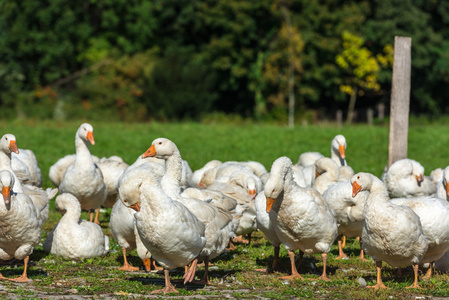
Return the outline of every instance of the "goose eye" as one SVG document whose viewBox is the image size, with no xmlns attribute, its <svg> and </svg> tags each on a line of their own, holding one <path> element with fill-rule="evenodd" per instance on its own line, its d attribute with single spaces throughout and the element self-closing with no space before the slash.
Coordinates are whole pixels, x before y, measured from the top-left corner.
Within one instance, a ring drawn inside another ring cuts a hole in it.
<svg viewBox="0 0 449 300">
<path fill-rule="evenodd" d="M 358 176 L 357 179 L 360 179 L 360 176 Z"/>
<path fill-rule="evenodd" d="M 163 142 L 159 142 L 159 145 L 163 144 L 161 143 Z"/>
<path fill-rule="evenodd" d="M 7 136 L 6 138 L 5 136 L 5 140 L 8 140 Z"/>
</svg>

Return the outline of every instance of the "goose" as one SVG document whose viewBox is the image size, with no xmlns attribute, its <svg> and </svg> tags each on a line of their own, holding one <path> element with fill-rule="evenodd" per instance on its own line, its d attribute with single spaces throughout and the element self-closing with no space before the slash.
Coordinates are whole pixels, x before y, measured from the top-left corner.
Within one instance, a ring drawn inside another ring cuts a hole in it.
<svg viewBox="0 0 449 300">
<path fill-rule="evenodd" d="M 16 165 L 18 169 L 25 169 L 25 173 L 29 174 L 29 180 L 23 182 L 40 187 L 42 186 L 42 174 L 40 169 L 38 165 L 38 162 L 35 155 L 33 151 L 29 149 L 19 149 L 19 153 L 12 153 L 11 160 L 13 170 L 16 170 Z"/>
<path fill-rule="evenodd" d="M 382 180 L 385 184 L 389 193 L 390 198 L 398 198 L 422 196 L 428 196 L 436 192 L 436 185 L 426 176 L 424 176 L 424 168 L 420 163 L 412 159 L 406 158 L 404 159 L 398 160 L 392 164 L 389 168 L 382 176 Z"/>
<path fill-rule="evenodd" d="M 3 169 L 0 173 L 0 187 L 2 191 L 3 201 L 0 201 L 0 259 L 7 260 L 14 258 L 24 261 L 24 270 L 22 275 L 17 278 L 8 280 L 19 282 L 29 282 L 30 280 L 27 276 L 27 272 L 29 257 L 33 251 L 33 248 L 39 244 L 41 237 L 41 229 L 39 222 L 36 208 L 29 196 L 22 192 L 20 183 L 15 182 L 15 178 L 12 172 Z M 0 279 L 5 280 L 7 279 L 0 274 Z"/>
<path fill-rule="evenodd" d="M 181 155 L 175 143 L 169 139 L 163 138 L 157 138 L 152 143 L 149 149 L 144 153 L 143 158 L 150 157 L 154 157 L 166 160 L 166 171 L 164 175 L 161 179 L 161 186 L 164 191 L 169 197 L 182 203 L 201 221 L 205 224 L 205 235 L 208 241 L 197 259 L 205 261 L 205 273 L 201 282 L 205 284 L 210 284 L 208 277 L 208 265 L 210 260 L 216 257 L 224 251 L 229 241 L 229 226 L 232 226 L 232 216 L 223 210 L 216 207 L 201 200 L 192 198 L 182 198 L 180 185 L 182 168 L 182 160 Z M 193 267 L 192 271 L 194 275 L 195 270 Z"/>
<path fill-rule="evenodd" d="M 292 272 L 291 276 L 283 277 L 289 279 L 298 278 L 302 279 L 295 266 L 294 251 L 299 249 L 306 254 L 321 253 L 323 261 L 323 272 L 319 279 L 329 280 L 326 272 L 327 254 L 330 250 L 331 246 L 337 237 L 337 222 L 332 210 L 319 192 L 312 188 L 303 188 L 299 186 L 293 181 L 292 168 L 292 161 L 287 157 L 283 156 L 275 160 L 272 165 L 269 177 L 264 188 L 264 192 L 267 199 L 266 204 L 266 210 L 269 214 L 270 220 L 274 225 L 276 234 L 281 242 L 288 251 L 291 263 Z"/>
<path fill-rule="evenodd" d="M 266 205 L 267 199 L 266 199 L 264 191 L 260 191 L 257 195 L 255 199 L 256 219 L 257 225 L 257 229 L 263 232 L 264 235 L 269 241 L 274 248 L 274 257 L 271 269 L 259 269 L 256 271 L 272 272 L 278 269 L 278 262 L 279 258 L 280 246 L 281 242 L 276 233 L 274 225 L 271 221 L 269 215 L 266 210 Z"/>
<path fill-rule="evenodd" d="M 377 283 L 371 287 L 377 289 L 382 288 L 386 288 L 381 279 L 381 274 L 382 260 L 394 267 L 402 267 L 412 264 L 414 272 L 414 279 L 413 284 L 409 287 L 419 288 L 418 279 L 418 266 L 427 251 L 429 242 L 424 234 L 422 225 L 419 216 L 409 207 L 398 205 L 390 201 L 387 189 L 383 182 L 375 176 L 369 173 L 360 172 L 354 175 L 351 181 L 353 189 L 353 198 L 361 191 L 370 191 L 365 206 L 365 220 L 362 232 L 363 249 L 367 254 L 371 255 L 376 264 L 377 278 Z"/>
<path fill-rule="evenodd" d="M 205 229 L 204 223 L 198 220 L 196 216 L 182 203 L 171 198 L 163 191 L 161 186 L 157 179 L 149 168 L 144 165 L 140 165 L 131 169 L 123 175 L 133 179 L 128 183 L 119 185 L 119 198 L 125 206 L 134 208 L 138 212 L 134 215 L 136 223 L 137 230 L 142 242 L 154 258 L 164 269 L 165 283 L 165 287 L 160 290 L 152 291 L 152 293 L 172 293 L 177 291 L 170 281 L 169 270 L 180 267 L 184 267 L 196 260 L 206 244 Z M 122 181 L 127 179 L 122 177 Z M 131 196 L 127 195 L 131 192 Z"/>
<path fill-rule="evenodd" d="M 399 198 L 391 199 L 391 202 L 395 204 L 409 207 L 419 216 L 423 231 L 429 242 L 427 251 L 421 261 L 421 263 L 430 263 L 430 266 L 426 274 L 423 278 L 428 280 L 432 275 L 432 271 L 434 263 L 443 256 L 445 252 L 449 251 L 449 221 L 447 217 L 449 214 L 449 203 L 447 200 L 436 197 L 428 196 L 421 196 L 423 197 L 407 198 Z"/>
<path fill-rule="evenodd" d="M 313 186 L 317 191 L 323 194 L 326 189 L 330 186 L 338 182 L 339 178 L 339 170 L 338 166 L 332 159 L 325 157 L 318 159 L 315 163 L 316 177 Z"/>
<path fill-rule="evenodd" d="M 112 208 L 116 202 L 118 194 L 118 186 L 120 178 L 129 166 L 129 165 L 120 158 L 115 156 L 108 158 L 104 157 L 99 160 L 96 164 L 100 168 L 102 175 L 103 173 L 104 182 L 107 188 L 107 194 L 106 198 L 101 206 L 108 208 Z"/>
<path fill-rule="evenodd" d="M 102 256 L 106 255 L 109 250 L 109 237 L 103 234 L 101 227 L 97 224 L 84 220 L 80 220 L 81 208 L 79 201 L 74 195 L 67 193 L 61 193 L 56 198 L 55 202 L 57 209 L 61 212 L 62 217 L 49 234 L 43 244 L 43 249 L 47 252 L 68 259 L 81 260 L 87 258 Z"/>
<path fill-rule="evenodd" d="M 337 239 L 339 251 L 339 255 L 335 259 L 344 259 L 348 257 L 343 250 L 343 237 L 359 237 L 361 236 L 364 222 L 364 209 L 367 197 L 368 197 L 369 193 L 368 191 L 359 192 L 355 197 L 352 197 L 352 184 L 347 180 L 346 182 L 338 182 L 328 187 L 323 193 L 323 197 L 335 213 L 338 225 L 338 235 Z M 360 246 L 361 251 L 358 259 L 365 260 L 363 248 Z M 360 237 L 359 242 L 361 246 L 361 243 Z"/>
<path fill-rule="evenodd" d="M 68 167 L 59 186 L 59 193 L 69 193 L 75 196 L 80 203 L 82 209 L 90 211 L 90 221 L 93 222 L 94 210 L 98 209 L 94 222 L 99 224 L 98 214 L 100 206 L 103 204 L 107 196 L 107 187 L 104 181 L 103 175 L 99 167 L 93 161 L 89 148 L 89 144 L 95 145 L 92 125 L 88 123 L 83 123 L 78 129 L 75 135 L 75 139 L 76 155 L 74 163 Z"/>
<path fill-rule="evenodd" d="M 146 271 L 150 271 L 153 269 L 159 270 L 160 268 L 156 266 L 154 260 L 151 256 L 151 254 L 143 244 L 137 232 L 134 215 L 137 212 L 133 209 L 125 206 L 121 200 L 117 200 L 112 209 L 109 225 L 110 230 L 114 238 L 120 246 L 121 246 L 124 260 L 124 265 L 118 270 L 131 271 L 135 271 L 140 269 L 132 266 L 128 263 L 126 253 L 137 248 L 137 252 L 142 261 Z M 123 177 L 127 180 L 132 180 L 128 177 Z"/>
<path fill-rule="evenodd" d="M 191 176 L 189 182 L 190 187 L 198 187 L 202 177 L 203 177 L 203 174 L 208 170 L 216 167 L 222 164 L 223 163 L 219 160 L 212 160 L 208 162 L 204 165 L 204 166 L 194 171 Z"/>
<path fill-rule="evenodd" d="M 16 137 L 11 134 L 5 134 L 0 140 L 0 170 L 6 170 L 10 171 L 14 178 L 15 190 L 19 189 L 30 197 L 37 210 L 39 226 L 42 226 L 48 218 L 49 210 L 49 201 L 58 193 L 58 189 L 47 188 L 45 191 L 41 188 L 27 183 L 21 184 L 21 180 L 12 167 L 12 153 L 20 153 L 17 147 Z"/>
<path fill-rule="evenodd" d="M 440 179 L 436 185 L 436 189 L 435 196 L 439 198 L 444 200 L 449 201 L 449 166 L 442 170 L 442 174 Z"/>
<path fill-rule="evenodd" d="M 344 136 L 339 134 L 332 139 L 331 144 L 331 159 L 335 161 L 338 166 L 345 166 L 347 165 L 345 152 L 347 147 L 346 140 Z M 303 152 L 299 157 L 298 161 L 296 165 L 302 167 L 313 165 L 320 158 L 325 156 L 318 152 Z"/>
</svg>

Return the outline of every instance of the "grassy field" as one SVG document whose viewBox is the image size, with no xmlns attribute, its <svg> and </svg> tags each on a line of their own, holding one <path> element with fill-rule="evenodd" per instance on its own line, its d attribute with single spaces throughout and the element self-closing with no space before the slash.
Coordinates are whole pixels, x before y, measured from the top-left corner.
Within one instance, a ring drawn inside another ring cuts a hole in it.
<svg viewBox="0 0 449 300">
<path fill-rule="evenodd" d="M 236 125 L 183 123 L 175 124 L 150 123 L 145 124 L 93 123 L 96 144 L 91 147 L 91 152 L 99 157 L 118 155 L 130 164 L 147 149 L 156 137 L 167 137 L 177 144 L 183 158 L 188 161 L 193 170 L 200 168 L 211 159 L 244 161 L 253 160 L 259 161 L 269 170 L 273 161 L 280 156 L 288 156 L 295 164 L 302 151 L 318 151 L 329 156 L 331 139 L 337 134 L 344 134 L 347 140 L 347 160 L 356 172 L 363 171 L 380 176 L 388 160 L 388 126 L 354 126 L 339 128 L 332 125 L 298 127 L 294 129 L 283 127 L 253 124 Z M 329 282 L 316 281 L 322 267 L 320 255 L 305 256 L 298 271 L 308 280 L 288 282 L 277 278 L 290 272 L 287 252 L 281 248 L 281 262 L 282 272 L 273 274 L 258 273 L 254 269 L 270 267 L 273 256 L 273 249 L 260 232 L 255 232 L 252 245 L 237 244 L 237 250 L 226 252 L 214 260 L 211 275 L 212 285 L 208 287 L 177 284 L 181 297 L 200 298 L 221 298 L 225 297 L 246 298 L 263 298 L 368 299 L 408 299 L 440 297 L 449 297 L 449 275 L 437 273 L 431 280 L 421 282 L 423 289 L 419 290 L 404 289 L 413 282 L 411 268 L 404 269 L 400 278 L 396 278 L 396 270 L 384 264 L 383 281 L 391 289 L 384 291 L 365 290 L 359 283 L 362 279 L 371 285 L 375 280 L 375 270 L 373 262 L 361 262 L 356 257 L 359 253 L 358 242 L 350 240 L 345 250 L 350 256 L 350 260 L 335 260 L 338 253 L 335 245 L 329 255 Z M 65 260 L 45 253 L 41 246 L 36 247 L 32 255 L 29 276 L 33 281 L 26 284 L 0 282 L 0 298 L 15 297 L 24 299 L 74 295 L 96 298 L 112 298 L 147 297 L 150 292 L 163 286 L 163 274 L 140 272 L 128 273 L 116 270 L 122 265 L 121 249 L 110 234 L 108 226 L 110 209 L 101 215 L 101 225 L 105 233 L 111 237 L 111 252 L 105 257 L 79 261 Z M 34 150 L 43 174 L 44 187 L 52 186 L 47 176 L 49 168 L 59 157 L 74 153 L 74 135 L 81 122 L 16 122 L 0 122 L 1 133 L 11 133 L 16 136 L 18 148 Z M 420 162 L 426 168 L 426 176 L 432 169 L 449 165 L 449 155 L 445 148 L 449 145 L 448 125 L 410 126 L 408 156 Z M 0 272 L 6 277 L 17 277 L 23 270 L 22 261 L 0 267 Z M 43 240 L 58 221 L 60 217 L 53 204 L 49 219 L 43 229 Z M 131 264 L 143 268 L 134 250 L 129 256 Z M 182 279 L 182 272 L 176 269 L 172 274 L 173 279 Z M 197 275 L 201 278 L 203 270 L 201 266 Z"/>
</svg>

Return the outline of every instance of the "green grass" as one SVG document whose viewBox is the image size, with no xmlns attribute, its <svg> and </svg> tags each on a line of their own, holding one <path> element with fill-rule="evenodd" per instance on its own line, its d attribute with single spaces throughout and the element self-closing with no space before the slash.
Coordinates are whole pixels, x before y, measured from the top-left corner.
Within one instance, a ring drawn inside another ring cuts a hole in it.
<svg viewBox="0 0 449 300">
<path fill-rule="evenodd" d="M 183 158 L 188 161 L 193 170 L 198 169 L 211 159 L 244 161 L 251 160 L 260 161 L 269 170 L 273 161 L 280 156 L 288 156 L 295 163 L 303 151 L 318 151 L 329 156 L 331 139 L 337 134 L 344 134 L 347 140 L 347 160 L 356 172 L 363 171 L 380 176 L 388 158 L 388 127 L 360 125 L 340 128 L 330 125 L 297 127 L 292 129 L 270 125 L 250 124 L 232 125 L 187 123 L 165 124 L 157 123 L 139 124 L 97 123 L 93 124 L 96 144 L 91 147 L 91 152 L 99 157 L 118 155 L 130 164 L 148 148 L 156 137 L 167 137 L 177 144 Z M 402 277 L 396 278 L 396 270 L 384 264 L 382 276 L 385 284 L 392 289 L 384 291 L 377 291 L 362 288 L 357 281 L 363 277 L 369 285 L 375 283 L 375 270 L 373 262 L 361 262 L 356 258 L 359 253 L 359 243 L 351 238 L 345 250 L 350 256 L 349 260 L 335 260 L 338 253 L 335 245 L 329 255 L 328 266 L 330 282 L 323 282 L 314 280 L 320 275 L 322 264 L 320 255 L 305 256 L 299 268 L 300 273 L 308 280 L 287 282 L 278 278 L 290 272 L 287 251 L 281 247 L 280 264 L 283 272 L 272 274 L 257 273 L 254 269 L 270 267 L 273 257 L 273 249 L 260 232 L 255 232 L 252 245 L 237 245 L 237 250 L 224 253 L 215 259 L 211 274 L 212 287 L 176 284 L 181 296 L 205 297 L 217 295 L 221 297 L 250 298 L 262 297 L 276 299 L 296 298 L 333 299 L 408 299 L 418 297 L 449 297 L 449 275 L 437 273 L 431 280 L 421 282 L 422 290 L 405 289 L 412 281 L 412 268 L 404 268 Z M 108 227 L 110 209 L 101 215 L 101 225 L 105 233 L 110 236 L 111 252 L 105 257 L 79 261 L 66 260 L 45 253 L 40 246 L 36 247 L 31 257 L 29 276 L 33 281 L 27 284 L 17 284 L 10 282 L 1 282 L 0 298 L 4 296 L 3 292 L 27 299 L 75 294 L 93 297 L 105 297 L 128 298 L 131 294 L 146 295 L 163 285 L 163 274 L 142 272 L 128 273 L 117 270 L 123 263 L 120 248 L 112 237 Z M 45 188 L 51 186 L 48 176 L 49 167 L 60 157 L 74 153 L 74 135 L 81 122 L 56 123 L 52 122 L 15 121 L 0 123 L 1 132 L 15 134 L 19 148 L 35 151 L 43 176 Z M 444 168 L 449 163 L 446 147 L 449 143 L 448 125 L 429 125 L 422 126 L 410 126 L 408 156 L 419 161 L 426 169 L 426 176 L 437 167 Z M 22 262 L 16 262 L 11 265 L 0 266 L 0 272 L 6 277 L 17 277 L 23 272 Z M 58 221 L 61 215 L 54 210 L 54 200 L 49 219 L 43 228 L 43 240 Z M 131 264 L 143 267 L 134 249 L 128 256 Z M 183 270 L 176 270 L 171 273 L 172 279 L 182 279 Z M 202 277 L 204 268 L 200 267 L 197 276 Z M 85 211 L 81 217 L 87 218 Z"/>
</svg>

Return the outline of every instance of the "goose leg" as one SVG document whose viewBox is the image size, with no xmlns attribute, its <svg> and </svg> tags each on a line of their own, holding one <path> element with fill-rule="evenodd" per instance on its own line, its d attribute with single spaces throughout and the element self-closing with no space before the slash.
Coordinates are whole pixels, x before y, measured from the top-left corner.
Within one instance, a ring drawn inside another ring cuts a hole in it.
<svg viewBox="0 0 449 300">
<path fill-rule="evenodd" d="M 280 277 L 280 279 L 288 279 L 288 280 L 297 278 L 300 279 L 304 279 L 298 272 L 296 267 L 295 260 L 295 255 L 294 251 L 290 250 L 288 252 L 290 259 L 291 264 L 292 274 L 289 276 Z"/>
<path fill-rule="evenodd" d="M 27 256 L 24 260 L 24 270 L 23 274 L 19 277 L 18 278 L 10 279 L 10 281 L 19 282 L 29 282 L 30 280 L 27 276 L 27 267 L 29 260 L 29 256 Z"/>
<path fill-rule="evenodd" d="M 360 252 L 359 259 L 363 261 L 367 261 L 369 260 L 365 259 L 364 254 L 363 245 L 361 237 L 357 237 L 358 242 L 359 240 L 359 245 L 361 250 Z"/>
<path fill-rule="evenodd" d="M 195 281 L 195 283 L 205 285 L 210 285 L 209 277 L 208 276 L 209 258 L 210 257 L 206 257 L 204 260 L 205 271 L 204 275 L 202 279 L 198 281 Z"/>
<path fill-rule="evenodd" d="M 325 281 L 330 281 L 330 280 L 327 276 L 326 268 L 328 255 L 326 254 L 328 253 L 322 253 L 323 265 L 323 271 L 322 275 L 317 279 L 321 279 Z"/>
<path fill-rule="evenodd" d="M 193 260 L 191 265 L 187 272 L 185 273 L 183 279 L 184 277 L 184 284 L 186 284 L 188 282 L 192 282 L 192 281 L 194 278 L 196 270 L 196 267 L 198 262 L 198 258 L 194 259 L 196 260 Z"/>
<path fill-rule="evenodd" d="M 425 276 L 422 277 L 422 279 L 430 279 L 432 277 L 433 269 L 434 262 L 431 262 L 429 266 L 429 268 L 426 273 Z"/>
<path fill-rule="evenodd" d="M 338 236 L 337 241 L 338 241 L 339 255 L 335 258 L 338 259 L 344 259 L 348 257 L 344 252 L 343 249 L 343 244 L 342 239 L 345 239 L 345 236 L 340 236 L 342 235 Z"/>
<path fill-rule="evenodd" d="M 419 289 L 421 288 L 418 283 L 418 271 L 419 267 L 418 264 L 414 264 L 412 265 L 414 272 L 414 281 L 412 285 L 406 288 L 415 288 Z"/>
<path fill-rule="evenodd" d="M 386 289 L 387 288 L 382 282 L 381 277 L 381 273 L 382 261 L 376 261 L 376 262 L 377 280 L 376 285 L 372 286 L 367 286 L 368 288 L 372 288 L 377 289 L 382 288 Z"/>
<path fill-rule="evenodd" d="M 99 226 L 100 224 L 99 218 L 100 208 L 97 208 L 95 211 L 95 218 L 94 223 L 98 224 Z"/>
<path fill-rule="evenodd" d="M 135 271 L 139 270 L 139 268 L 131 266 L 128 262 L 127 260 L 126 253 L 126 248 L 124 247 L 122 247 L 122 250 L 124 259 L 124 263 L 123 266 L 118 270 L 131 271 Z"/>
<path fill-rule="evenodd" d="M 156 290 L 153 291 L 149 294 L 156 294 L 165 293 L 163 294 L 172 293 L 179 293 L 171 283 L 170 280 L 169 270 L 168 269 L 164 269 L 165 282 L 165 286 L 164 289 Z"/>
</svg>

